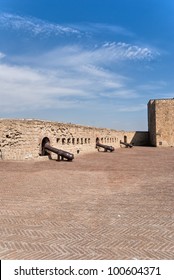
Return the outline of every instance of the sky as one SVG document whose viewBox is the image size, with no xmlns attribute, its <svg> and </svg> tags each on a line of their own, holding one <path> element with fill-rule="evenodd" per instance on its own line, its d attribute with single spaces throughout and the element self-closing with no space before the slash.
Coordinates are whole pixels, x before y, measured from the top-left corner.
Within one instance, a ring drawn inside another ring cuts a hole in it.
<svg viewBox="0 0 174 280">
<path fill-rule="evenodd" d="M 38 119 L 117 129 L 122 130 L 147 130 L 147 104 L 150 99 L 174 98 L 174 0 L 21 0 L 0 0 L 0 118 L 23 118 Z"/>
</svg>

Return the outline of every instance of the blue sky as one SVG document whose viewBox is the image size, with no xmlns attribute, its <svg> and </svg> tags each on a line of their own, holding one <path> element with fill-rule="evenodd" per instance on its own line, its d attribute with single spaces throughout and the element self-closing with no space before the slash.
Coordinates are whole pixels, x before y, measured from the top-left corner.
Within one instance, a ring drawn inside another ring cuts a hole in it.
<svg viewBox="0 0 174 280">
<path fill-rule="evenodd" d="M 147 103 L 149 99 L 160 98 L 174 98 L 174 0 L 21 0 L 0 0 L 0 118 L 33 118 L 74 123 L 93 126 L 129 130 L 147 130 Z"/>
</svg>

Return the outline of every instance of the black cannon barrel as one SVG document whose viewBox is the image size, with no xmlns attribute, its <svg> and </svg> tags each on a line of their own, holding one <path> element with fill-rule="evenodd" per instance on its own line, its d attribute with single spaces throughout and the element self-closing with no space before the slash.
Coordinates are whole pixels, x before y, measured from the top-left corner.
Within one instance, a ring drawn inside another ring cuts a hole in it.
<svg viewBox="0 0 174 280">
<path fill-rule="evenodd" d="M 44 145 L 44 149 L 48 151 L 50 151 L 57 154 L 57 155 L 63 157 L 61 158 L 65 158 L 71 161 L 74 159 L 74 155 L 73 154 L 66 151 L 55 148 L 51 146 L 47 143 Z"/>
<path fill-rule="evenodd" d="M 108 151 L 112 151 L 110 152 L 114 151 L 114 147 L 102 144 L 98 142 L 96 143 L 96 147 L 101 147 L 105 149 L 105 151 L 110 150 Z"/>
<path fill-rule="evenodd" d="M 120 140 L 120 144 L 122 144 L 126 146 L 128 148 L 132 148 L 134 146 L 132 144 L 123 142 Z"/>
</svg>

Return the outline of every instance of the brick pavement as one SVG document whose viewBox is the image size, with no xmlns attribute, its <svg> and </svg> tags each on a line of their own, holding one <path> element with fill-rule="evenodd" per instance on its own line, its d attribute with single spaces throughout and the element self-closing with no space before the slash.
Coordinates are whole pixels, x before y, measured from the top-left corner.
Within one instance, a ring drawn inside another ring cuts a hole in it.
<svg viewBox="0 0 174 280">
<path fill-rule="evenodd" d="M 165 148 L 135 147 L 131 149 L 118 149 L 112 153 L 95 153 L 82 156 L 78 154 L 73 162 L 61 162 L 51 161 L 35 162 L 31 161 L 23 162 L 0 161 L 0 243 L 0 259 L 7 259 L 174 259 L 174 148 Z"/>
</svg>

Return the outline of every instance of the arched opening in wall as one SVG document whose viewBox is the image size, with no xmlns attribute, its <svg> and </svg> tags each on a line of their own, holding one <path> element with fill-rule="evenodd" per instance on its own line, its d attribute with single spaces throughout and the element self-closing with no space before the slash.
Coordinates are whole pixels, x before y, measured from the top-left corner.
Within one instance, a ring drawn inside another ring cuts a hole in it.
<svg viewBox="0 0 174 280">
<path fill-rule="evenodd" d="M 124 135 L 124 143 L 127 143 L 127 137 L 128 136 Z"/>
<path fill-rule="evenodd" d="M 96 138 L 96 143 L 99 143 L 99 137 Z"/>
<path fill-rule="evenodd" d="M 50 144 L 50 141 L 48 137 L 44 137 L 42 140 L 42 147 L 41 156 L 49 155 L 49 154 L 44 148 L 46 143 Z"/>
<path fill-rule="evenodd" d="M 66 139 L 64 138 L 62 138 L 62 145 L 65 145 Z"/>
</svg>

